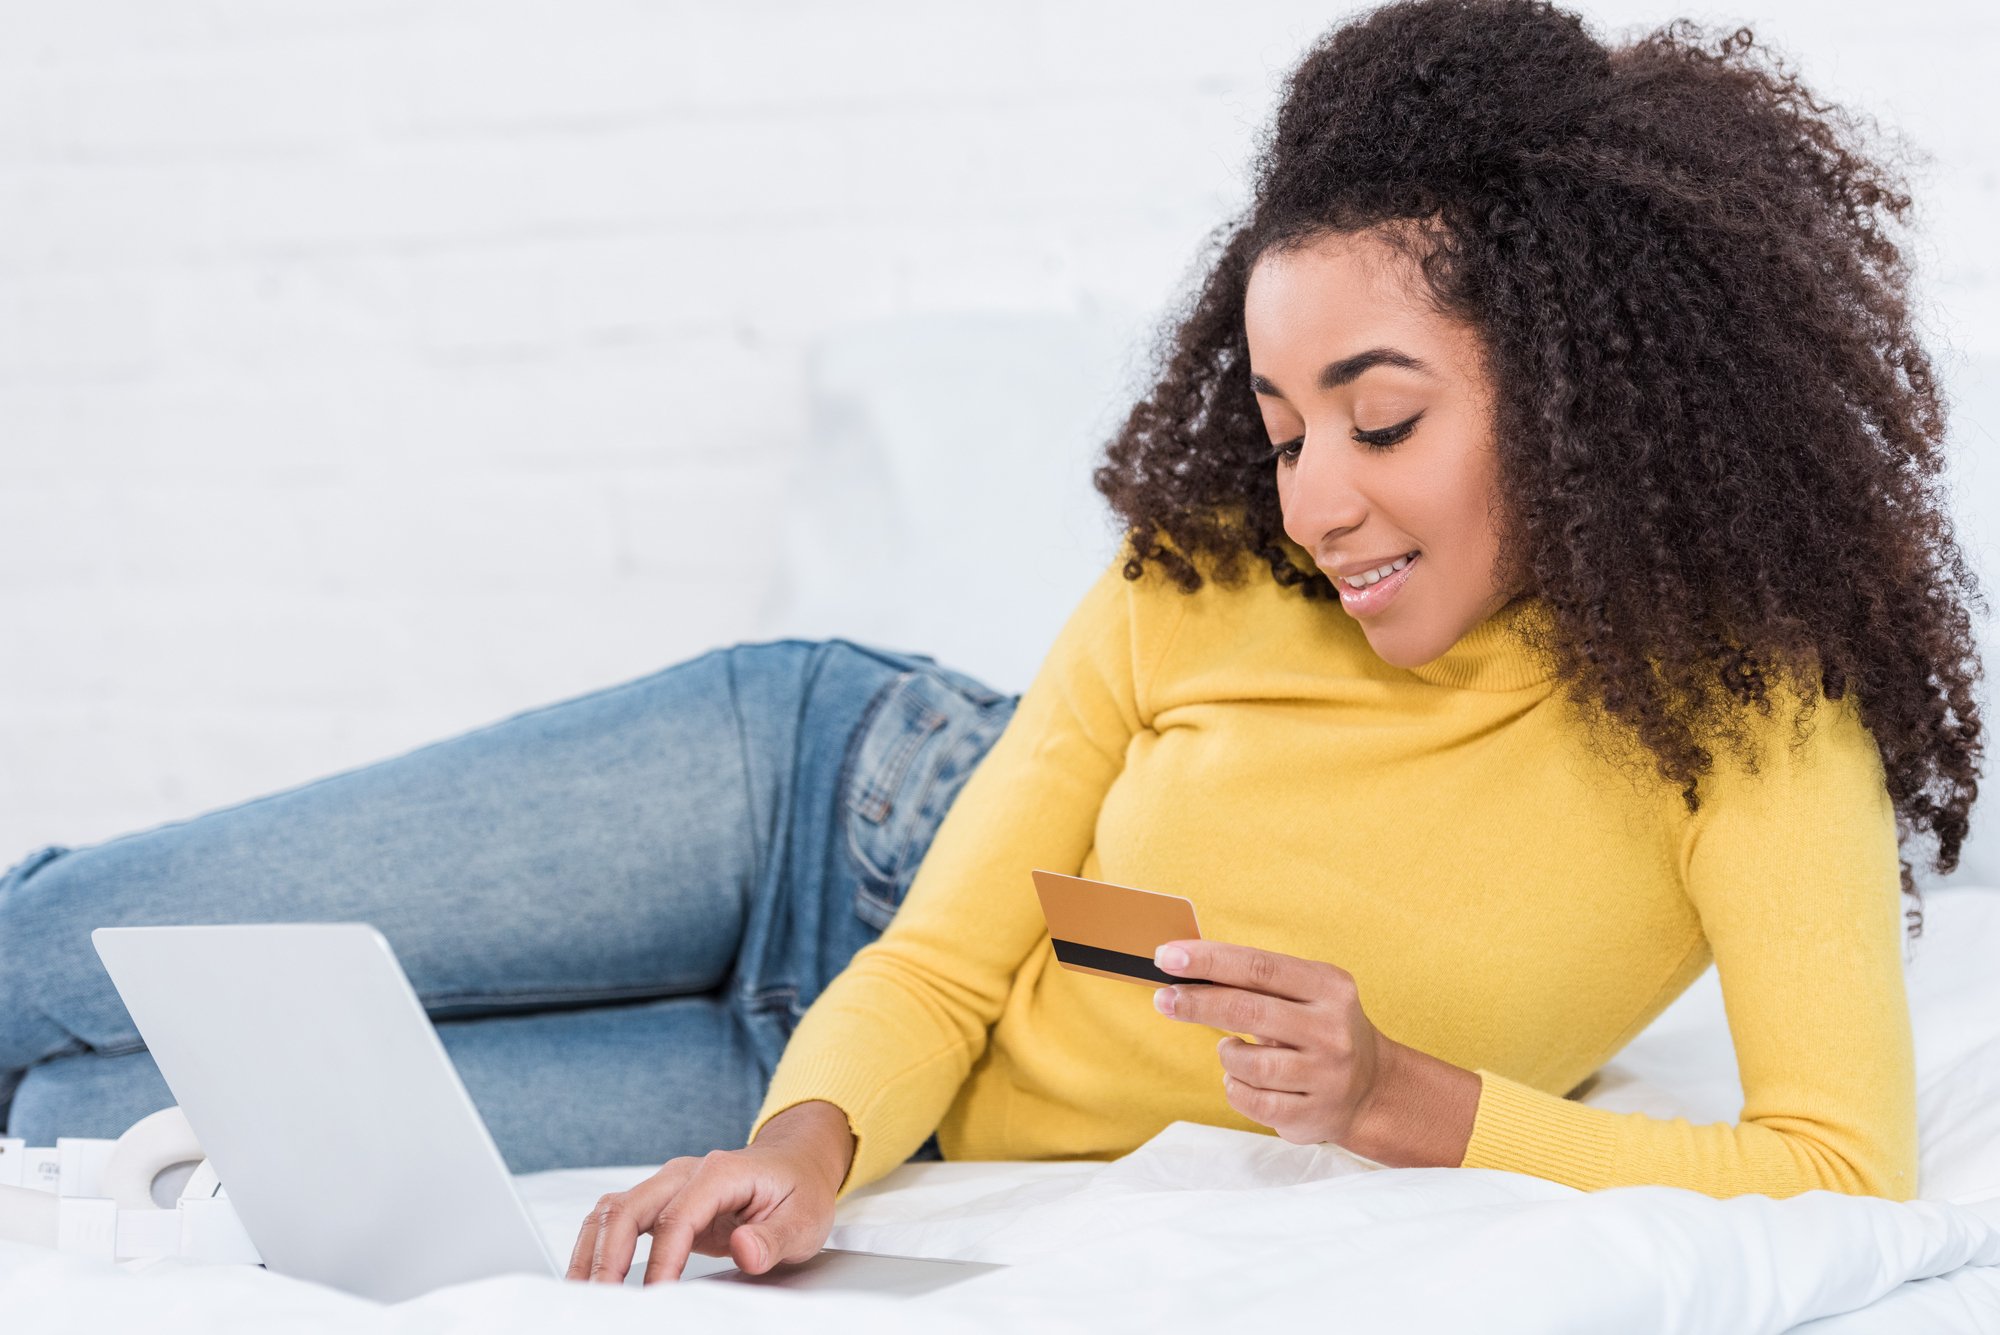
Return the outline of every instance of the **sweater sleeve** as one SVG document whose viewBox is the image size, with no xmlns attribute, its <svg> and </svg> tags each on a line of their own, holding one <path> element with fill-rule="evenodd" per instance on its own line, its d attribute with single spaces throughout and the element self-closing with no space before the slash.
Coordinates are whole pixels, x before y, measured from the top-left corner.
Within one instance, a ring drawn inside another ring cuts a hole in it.
<svg viewBox="0 0 2000 1335">
<path fill-rule="evenodd" d="M 900 1166 L 938 1125 L 986 1044 L 1017 970 L 1047 930 L 1029 872 L 1037 866 L 1076 874 L 1092 847 L 1099 808 L 1143 722 L 1133 612 L 1138 592 L 1122 575 L 1123 547 L 1071 613 L 1007 724 L 948 808 L 893 919 L 879 937 L 862 947 L 808 1008 L 788 1041 L 750 1133 L 752 1142 L 771 1117 L 805 1100 L 824 1100 L 844 1110 L 857 1145 L 836 1199 Z"/>
<path fill-rule="evenodd" d="M 1682 877 L 1716 964 L 1745 1096 L 1738 1124 L 1703 1124 L 1593 1108 L 1481 1068 L 1482 1092 L 1463 1166 L 1516 1170 L 1587 1189 L 1661 1183 L 1722 1197 L 1753 1192 L 1779 1198 L 1818 1188 L 1906 1201 L 1916 1196 L 1918 1151 L 1914 1049 L 1904 976 L 1900 873 L 1894 811 L 1877 747 L 1860 716 L 1853 689 L 1838 701 L 1820 698 L 1801 752 L 1790 750 L 1795 695 L 1776 686 L 1771 718 L 1752 717 L 1764 733 L 1756 776 L 1718 748 L 1699 811 L 1686 819 L 1681 845 Z"/>
</svg>

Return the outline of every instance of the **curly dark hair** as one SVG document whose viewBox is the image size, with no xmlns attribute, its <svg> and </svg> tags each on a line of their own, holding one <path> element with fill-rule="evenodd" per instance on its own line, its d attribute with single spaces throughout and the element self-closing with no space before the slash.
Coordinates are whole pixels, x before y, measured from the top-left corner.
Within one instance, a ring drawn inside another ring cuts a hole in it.
<svg viewBox="0 0 2000 1335">
<path fill-rule="evenodd" d="M 1332 583 L 1285 537 L 1269 447 L 1251 387 L 1244 314 L 1247 277 L 1261 254 L 1371 229 L 1417 262 L 1436 308 L 1476 328 L 1495 388 L 1503 583 L 1546 600 L 1549 634 L 1528 641 L 1586 718 L 1599 717 L 1698 811 L 1697 780 L 1712 767 L 1701 738 L 1729 740 L 1755 774 L 1741 703 L 1771 714 L 1767 685 L 1811 682 L 1835 701 L 1852 685 L 1881 755 L 1901 843 L 1919 826 L 1935 834 L 1937 871 L 1956 869 L 1984 752 L 1973 683 L 1981 671 L 1967 605 L 1987 606 L 1955 540 L 1941 482 L 1946 414 L 1930 361 L 1911 330 L 1907 264 L 1890 231 L 1912 208 L 1909 194 L 1853 114 L 1819 100 L 1745 28 L 1717 37 L 1682 19 L 1619 46 L 1602 44 L 1576 16 L 1535 0 L 1414 0 L 1381 6 L 1324 34 L 1293 72 L 1257 154 L 1253 201 L 1207 240 L 1203 275 L 1162 329 L 1148 390 L 1107 445 L 1092 480 L 1126 528 L 1128 580 L 1154 561 L 1185 594 L 1202 587 L 1198 559 L 1223 586 L 1239 586 L 1238 556 L 1264 557 L 1277 583 L 1310 599 L 1338 598 Z M 1909 932 L 1922 935 L 1922 898 L 1902 860 Z M 1801 688 L 1795 742 L 1806 737 L 1814 692 Z"/>
</svg>

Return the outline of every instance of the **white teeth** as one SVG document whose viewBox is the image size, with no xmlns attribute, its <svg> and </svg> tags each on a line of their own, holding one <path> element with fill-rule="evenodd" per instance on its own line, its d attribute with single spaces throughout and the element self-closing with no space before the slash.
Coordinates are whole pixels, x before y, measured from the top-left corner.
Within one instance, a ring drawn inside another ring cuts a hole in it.
<svg viewBox="0 0 2000 1335">
<path fill-rule="evenodd" d="M 1352 587 L 1357 589 L 1366 588 L 1407 565 L 1413 559 L 1414 553 L 1399 558 L 1392 563 L 1357 576 L 1342 576 L 1343 580 Z"/>
</svg>

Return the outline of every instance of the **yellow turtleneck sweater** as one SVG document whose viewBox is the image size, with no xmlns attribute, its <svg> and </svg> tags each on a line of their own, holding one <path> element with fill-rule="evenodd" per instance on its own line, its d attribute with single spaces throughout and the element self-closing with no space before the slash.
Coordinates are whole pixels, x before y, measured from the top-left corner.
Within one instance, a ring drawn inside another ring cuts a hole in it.
<svg viewBox="0 0 2000 1335">
<path fill-rule="evenodd" d="M 1503 608 L 1434 661 L 1408 670 L 1385 664 L 1344 609 L 1279 587 L 1258 559 L 1249 585 L 1182 594 L 1153 566 L 1128 583 L 1122 548 L 1073 611 L 1005 729 L 952 802 L 891 925 L 831 982 L 793 1032 L 751 1131 L 797 1102 L 822 1098 L 844 1110 L 858 1142 L 840 1197 L 899 1166 L 935 1128 L 946 1159 L 1112 1159 L 1179 1119 L 1269 1133 L 1227 1104 L 1213 1029 L 1159 1015 L 1149 988 L 1058 968 L 1029 873 L 1039 867 L 1190 897 L 1207 937 L 1335 963 L 1353 975 L 1368 1017 L 1387 1037 L 1479 1073 L 1483 1089 L 1463 1166 L 1516 1170 L 1587 1190 L 1638 1183 L 1781 1197 L 1816 1188 L 1909 1200 L 1918 1190 L 1914 1055 L 1904 982 L 1897 834 L 1879 754 L 1849 695 L 1820 703 L 1805 750 L 1792 754 L 1784 689 L 1770 718 L 1748 716 L 1763 749 L 1754 778 L 1720 745 L 1693 817 L 1672 785 L 1640 782 L 1598 757 L 1517 634 L 1538 599 Z M 1562 1097 L 1612 1058 L 1714 961 L 1746 1095 L 1739 1123 L 1700 1124 L 1602 1110 Z"/>
</svg>

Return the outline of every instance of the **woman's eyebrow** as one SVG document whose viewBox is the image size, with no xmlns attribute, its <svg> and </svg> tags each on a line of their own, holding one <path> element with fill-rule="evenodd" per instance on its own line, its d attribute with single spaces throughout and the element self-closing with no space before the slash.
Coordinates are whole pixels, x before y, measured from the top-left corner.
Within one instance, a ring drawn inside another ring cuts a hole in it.
<svg viewBox="0 0 2000 1335">
<path fill-rule="evenodd" d="M 1379 365 L 1389 365 L 1429 375 L 1429 367 L 1419 359 L 1392 347 L 1375 347 L 1327 364 L 1318 375 L 1318 387 L 1322 390 L 1331 390 L 1351 382 L 1367 370 Z M 1250 378 L 1253 391 L 1260 394 L 1282 397 L 1275 385 L 1262 375 L 1253 373 Z"/>
</svg>

